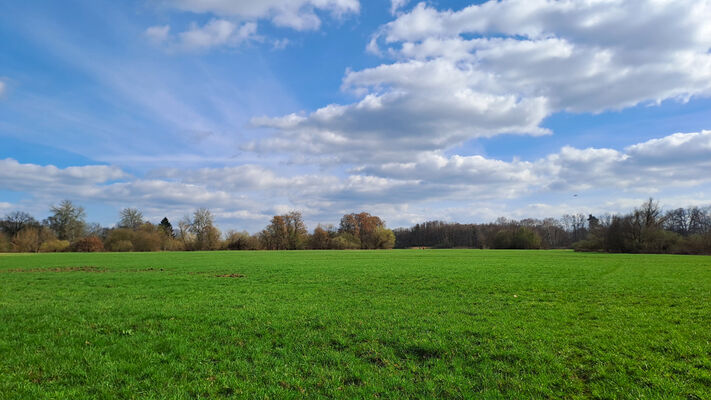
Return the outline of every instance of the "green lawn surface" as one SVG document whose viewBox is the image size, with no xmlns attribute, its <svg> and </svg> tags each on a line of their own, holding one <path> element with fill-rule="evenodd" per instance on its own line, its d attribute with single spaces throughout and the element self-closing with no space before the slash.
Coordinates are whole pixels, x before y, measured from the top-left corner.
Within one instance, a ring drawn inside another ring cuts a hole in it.
<svg viewBox="0 0 711 400">
<path fill-rule="evenodd" d="M 71 399 L 317 398 L 558 399 L 711 399 L 711 256 L 585 254 L 568 251 L 394 250 L 390 251 L 352 251 L 0 254 L 0 399 L 66 398 Z"/>
</svg>

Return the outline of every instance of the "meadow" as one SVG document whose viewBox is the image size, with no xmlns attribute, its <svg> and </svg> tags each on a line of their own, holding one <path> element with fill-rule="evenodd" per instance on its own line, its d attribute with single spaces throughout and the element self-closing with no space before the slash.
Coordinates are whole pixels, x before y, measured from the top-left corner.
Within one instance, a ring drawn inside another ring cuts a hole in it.
<svg viewBox="0 0 711 400">
<path fill-rule="evenodd" d="M 599 254 L 562 251 L 451 250 L 396 250 L 388 251 L 350 251 L 0 254 L 0 399 L 186 398 L 432 398 L 711 399 L 711 257 L 696 256 Z"/>
</svg>

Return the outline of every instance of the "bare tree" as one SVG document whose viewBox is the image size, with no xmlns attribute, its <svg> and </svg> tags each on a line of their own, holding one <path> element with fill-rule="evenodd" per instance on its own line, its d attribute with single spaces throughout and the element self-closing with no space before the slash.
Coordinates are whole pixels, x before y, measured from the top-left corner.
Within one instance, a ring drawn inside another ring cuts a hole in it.
<svg viewBox="0 0 711 400">
<path fill-rule="evenodd" d="M 52 215 L 46 219 L 49 226 L 55 233 L 60 240 L 66 240 L 73 241 L 83 236 L 86 224 L 85 221 L 85 212 L 83 207 L 76 206 L 69 200 L 63 200 L 59 205 L 51 207 Z"/>
<path fill-rule="evenodd" d="M 200 208 L 194 212 L 192 220 L 189 229 L 195 236 L 195 245 L 197 250 L 213 250 L 219 248 L 220 232 L 214 226 L 214 218 L 211 212 L 205 208 Z"/>
<path fill-rule="evenodd" d="M 4 219 L 0 221 L 0 230 L 7 234 L 8 236 L 12 237 L 26 227 L 33 227 L 38 228 L 40 225 L 38 221 L 34 219 L 31 215 L 25 212 L 16 211 L 6 215 Z"/>
<path fill-rule="evenodd" d="M 192 221 L 190 216 L 186 214 L 178 223 L 178 239 L 182 242 L 184 250 L 189 250 L 192 245 L 193 237 L 191 233 L 191 229 Z"/>
<path fill-rule="evenodd" d="M 135 230 L 139 228 L 144 222 L 143 215 L 141 211 L 135 208 L 125 208 L 120 211 L 120 220 L 118 224 L 119 227 L 129 229 Z"/>
</svg>

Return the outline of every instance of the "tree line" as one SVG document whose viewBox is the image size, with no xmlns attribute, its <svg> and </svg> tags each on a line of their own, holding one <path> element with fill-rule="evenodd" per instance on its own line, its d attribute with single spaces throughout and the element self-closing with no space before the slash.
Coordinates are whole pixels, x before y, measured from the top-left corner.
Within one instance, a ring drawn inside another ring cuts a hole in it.
<svg viewBox="0 0 711 400">
<path fill-rule="evenodd" d="M 87 223 L 84 209 L 66 200 L 51 208 L 49 217 L 40 222 L 28 213 L 18 211 L 7 214 L 0 222 L 0 251 L 29 252 L 159 251 L 234 250 L 371 249 L 414 248 L 547 249 L 574 249 L 578 251 L 591 251 L 637 253 L 711 254 L 711 207 L 689 207 L 663 211 L 657 202 L 651 199 L 626 214 L 587 215 L 583 214 L 567 215 L 557 218 L 512 220 L 502 217 L 490 223 L 466 224 L 438 221 L 420 223 L 408 228 L 388 229 L 381 218 L 365 212 L 344 215 L 337 225 L 319 225 L 309 232 L 299 211 L 274 216 L 263 230 L 255 234 L 233 230 L 222 233 L 215 225 L 213 213 L 203 207 L 179 220 L 175 227 L 166 217 L 156 224 L 146 220 L 140 210 L 131 207 L 121 210 L 117 224 L 111 228 Z"/>
<path fill-rule="evenodd" d="M 422 247 L 445 248 L 538 249 L 572 248 L 578 251 L 593 251 L 623 253 L 665 253 L 688 254 L 711 254 L 711 207 L 694 207 L 673 209 L 664 212 L 656 201 L 650 199 L 627 214 L 607 214 L 600 216 L 577 214 L 556 218 L 511 220 L 502 217 L 490 224 L 464 224 L 439 221 L 430 221 L 394 231 L 398 248 Z"/>
<path fill-rule="evenodd" d="M 300 212 L 294 211 L 273 217 L 268 225 L 256 235 L 243 231 L 230 231 L 223 233 L 215 226 L 213 214 L 207 209 L 201 208 L 179 220 L 175 227 L 166 216 L 157 224 L 147 221 L 140 210 L 131 207 L 121 210 L 118 223 L 112 228 L 87 223 L 85 209 L 66 200 L 50 208 L 50 216 L 41 222 L 26 212 L 17 211 L 7 214 L 0 222 L 0 252 L 62 252 L 66 251 L 85 252 L 98 252 L 103 251 L 124 252 L 220 250 L 292 250 L 315 249 L 389 249 L 395 246 L 395 236 L 382 219 L 365 212 L 348 214 L 343 216 L 338 227 L 318 225 L 310 234 Z"/>
</svg>

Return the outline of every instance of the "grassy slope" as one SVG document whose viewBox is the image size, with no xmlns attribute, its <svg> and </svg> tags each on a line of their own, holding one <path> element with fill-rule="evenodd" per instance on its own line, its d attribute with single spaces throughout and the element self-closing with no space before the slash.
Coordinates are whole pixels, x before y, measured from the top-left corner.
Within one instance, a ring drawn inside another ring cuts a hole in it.
<svg viewBox="0 0 711 400">
<path fill-rule="evenodd" d="M 240 252 L 115 254 L 0 255 L 0 398 L 184 398 L 234 396 L 249 398 L 301 398 L 307 396 L 413 398 L 711 398 L 711 258 L 686 256 L 578 254 L 566 251 L 405 250 L 360 252 Z M 12 271 L 59 266 L 95 266 L 108 271 Z M 214 276 L 233 272 L 246 275 L 240 279 Z"/>
</svg>

